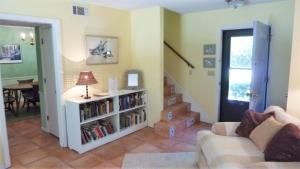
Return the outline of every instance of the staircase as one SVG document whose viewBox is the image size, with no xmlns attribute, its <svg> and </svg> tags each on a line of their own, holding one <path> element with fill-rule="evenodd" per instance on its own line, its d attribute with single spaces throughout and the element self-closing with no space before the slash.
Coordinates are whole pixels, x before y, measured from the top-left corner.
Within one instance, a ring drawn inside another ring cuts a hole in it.
<svg viewBox="0 0 300 169">
<path fill-rule="evenodd" d="M 183 99 L 182 94 L 179 94 L 175 92 L 175 86 L 170 84 L 168 84 L 167 79 L 165 76 L 164 81 L 164 109 L 161 113 L 161 120 L 154 125 L 155 133 L 164 137 L 168 137 L 171 138 L 179 136 L 184 130 L 185 129 L 190 127 L 194 125 L 195 123 L 200 121 L 200 113 L 198 112 L 192 112 L 191 109 L 191 105 L 192 104 L 183 102 Z"/>
</svg>

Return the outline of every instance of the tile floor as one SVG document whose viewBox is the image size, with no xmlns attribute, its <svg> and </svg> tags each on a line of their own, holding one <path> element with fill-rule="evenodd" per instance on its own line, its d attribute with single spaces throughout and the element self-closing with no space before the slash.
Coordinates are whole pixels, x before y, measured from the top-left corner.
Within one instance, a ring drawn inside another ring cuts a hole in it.
<svg viewBox="0 0 300 169">
<path fill-rule="evenodd" d="M 161 137 L 155 134 L 154 133 L 152 128 L 146 128 L 125 137 L 86 153 L 82 154 L 81 155 L 67 148 L 60 148 L 59 146 L 58 139 L 40 130 L 41 125 L 38 117 L 8 124 L 8 132 L 12 165 L 12 169 L 63 169 L 67 168 L 74 169 L 84 169 L 88 168 L 97 169 L 107 168 L 112 169 L 116 169 L 121 167 L 123 158 L 126 153 L 143 153 L 166 152 L 178 152 L 195 151 L 196 137 L 197 130 L 208 129 L 210 125 L 202 123 L 197 124 L 185 131 L 180 138 L 169 139 Z"/>
</svg>

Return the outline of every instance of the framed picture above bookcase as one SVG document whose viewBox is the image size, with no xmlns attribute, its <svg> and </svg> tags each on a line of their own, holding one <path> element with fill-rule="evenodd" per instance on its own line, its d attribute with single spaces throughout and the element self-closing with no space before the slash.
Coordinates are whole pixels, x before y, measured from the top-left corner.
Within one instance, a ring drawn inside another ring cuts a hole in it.
<svg viewBox="0 0 300 169">
<path fill-rule="evenodd" d="M 92 98 L 87 100 L 85 99 L 71 99 L 66 102 L 66 116 L 67 124 L 68 144 L 70 148 L 81 154 L 122 137 L 141 129 L 147 126 L 147 94 L 146 90 L 122 90 L 108 96 Z"/>
</svg>

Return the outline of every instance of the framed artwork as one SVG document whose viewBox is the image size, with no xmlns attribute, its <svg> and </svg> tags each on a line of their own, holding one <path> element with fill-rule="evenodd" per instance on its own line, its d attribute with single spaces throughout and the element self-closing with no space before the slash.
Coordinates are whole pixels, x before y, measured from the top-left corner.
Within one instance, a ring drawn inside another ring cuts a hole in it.
<svg viewBox="0 0 300 169">
<path fill-rule="evenodd" d="M 6 45 L 0 46 L 0 63 L 22 63 L 22 59 L 21 50 L 20 44 L 10 44 Z"/>
<path fill-rule="evenodd" d="M 203 58 L 203 67 L 206 68 L 215 68 L 216 66 L 216 59 L 214 58 Z"/>
<path fill-rule="evenodd" d="M 86 50 L 87 55 L 86 62 L 88 65 L 101 64 L 114 64 L 118 63 L 118 38 L 116 37 L 101 36 L 87 35 L 86 38 Z"/>
<path fill-rule="evenodd" d="M 126 86 L 125 88 L 129 90 L 134 90 L 141 89 L 143 86 L 143 75 L 141 71 L 139 70 L 127 70 L 125 73 L 125 86 Z"/>
<path fill-rule="evenodd" d="M 203 48 L 204 54 L 205 55 L 215 55 L 216 53 L 216 44 L 205 44 Z"/>
</svg>

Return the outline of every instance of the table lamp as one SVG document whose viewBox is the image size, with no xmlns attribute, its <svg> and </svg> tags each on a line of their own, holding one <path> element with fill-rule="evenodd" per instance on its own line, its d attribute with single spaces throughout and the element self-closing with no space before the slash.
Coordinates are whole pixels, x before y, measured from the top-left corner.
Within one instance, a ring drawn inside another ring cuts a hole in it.
<svg viewBox="0 0 300 169">
<path fill-rule="evenodd" d="M 94 77 L 93 73 L 90 71 L 82 71 L 84 72 L 80 72 L 79 78 L 76 84 L 77 85 L 85 85 L 86 87 L 86 97 L 85 95 L 84 99 L 89 99 L 92 97 L 89 97 L 88 92 L 88 85 L 90 85 L 98 83 L 96 79 Z"/>
</svg>

